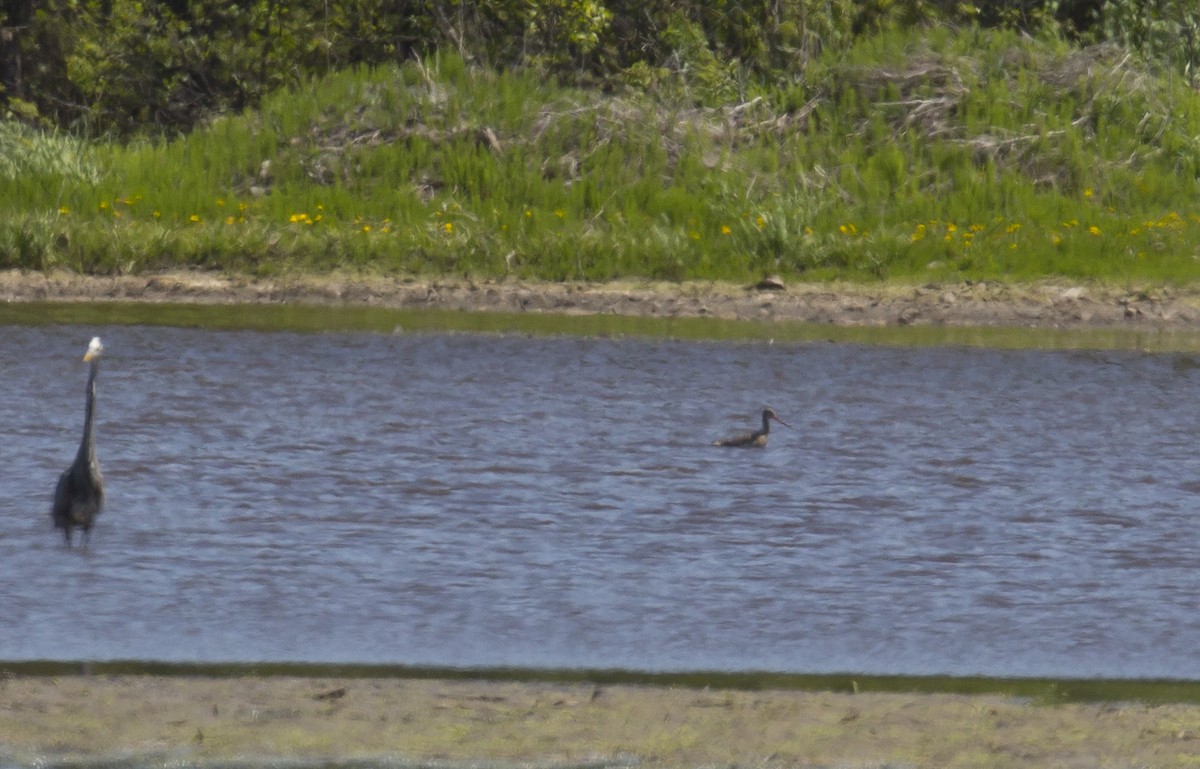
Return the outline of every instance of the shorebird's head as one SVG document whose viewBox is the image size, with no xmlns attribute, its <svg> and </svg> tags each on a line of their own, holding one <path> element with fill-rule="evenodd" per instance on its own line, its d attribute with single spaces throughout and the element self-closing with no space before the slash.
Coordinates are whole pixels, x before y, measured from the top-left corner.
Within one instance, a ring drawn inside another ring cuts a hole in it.
<svg viewBox="0 0 1200 769">
<path fill-rule="evenodd" d="M 765 426 L 766 422 L 772 419 L 778 422 L 782 425 L 791 429 L 791 426 L 781 419 L 775 411 L 769 407 L 763 409 L 763 421 Z"/>
</svg>

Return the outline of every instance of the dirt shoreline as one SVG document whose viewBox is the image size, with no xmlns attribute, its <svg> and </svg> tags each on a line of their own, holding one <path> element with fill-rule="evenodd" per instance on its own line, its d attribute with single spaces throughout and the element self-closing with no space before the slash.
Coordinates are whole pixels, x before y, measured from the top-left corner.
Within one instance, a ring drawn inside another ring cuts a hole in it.
<svg viewBox="0 0 1200 769">
<path fill-rule="evenodd" d="M 0 765 L 31 766 L 97 764 L 118 759 L 125 765 L 166 762 L 189 765 L 292 761 L 314 765 L 329 761 L 363 760 L 410 764 L 556 766 L 732 767 L 901 766 L 953 769 L 960 767 L 1191 767 L 1200 753 L 1200 706 L 1126 703 L 1040 705 L 1005 696 L 981 695 L 704 690 L 655 686 L 384 678 L 192 677 L 141 675 L 58 676 L 17 676 L 0 679 Z"/>
<path fill-rule="evenodd" d="M 42 273 L 11 270 L 0 272 L 0 302 L 151 302 L 155 303 L 364 305 L 412 309 L 580 314 L 606 314 L 653 317 L 710 317 L 718 319 L 816 323 L 844 326 L 889 326 L 908 325 L 1175 330 L 1200 329 L 1200 287 L 1121 287 L 1048 281 L 1026 284 L 984 282 L 947 285 L 867 285 L 836 283 L 803 283 L 774 288 L 713 283 L 665 283 L 625 281 L 601 284 L 532 282 L 515 280 L 475 281 L 470 280 L 329 275 L 261 279 L 202 272 L 175 271 L 143 275 L 100 277 L 63 272 Z"/>
</svg>

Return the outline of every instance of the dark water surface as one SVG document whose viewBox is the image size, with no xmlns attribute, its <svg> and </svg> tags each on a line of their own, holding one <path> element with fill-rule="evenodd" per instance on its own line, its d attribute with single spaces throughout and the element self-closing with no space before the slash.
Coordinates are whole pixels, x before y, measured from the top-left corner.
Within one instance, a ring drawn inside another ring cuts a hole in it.
<svg viewBox="0 0 1200 769">
<path fill-rule="evenodd" d="M 285 660 L 487 666 L 1200 678 L 1200 460 L 1199 361 L 1193 354 L 890 347 L 819 343 L 714 342 L 421 333 L 281 333 L 142 326 L 0 326 L 0 659 Z M 87 551 L 67 551 L 49 523 L 50 492 L 80 438 L 86 368 L 79 360 L 92 333 L 104 336 L 97 441 L 110 499 Z M 775 430 L 765 451 L 722 450 L 709 441 L 753 424 L 767 402 L 796 428 Z"/>
</svg>

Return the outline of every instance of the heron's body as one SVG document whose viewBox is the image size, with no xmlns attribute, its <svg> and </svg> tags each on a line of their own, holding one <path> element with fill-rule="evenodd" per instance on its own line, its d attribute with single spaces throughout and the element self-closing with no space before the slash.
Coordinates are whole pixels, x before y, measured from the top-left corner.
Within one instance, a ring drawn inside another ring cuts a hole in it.
<svg viewBox="0 0 1200 769">
<path fill-rule="evenodd" d="M 103 479 L 95 451 L 93 430 L 98 360 L 103 349 L 98 338 L 94 338 L 83 360 L 90 362 L 89 376 L 87 384 L 85 417 L 83 434 L 78 452 L 72 464 L 60 477 L 57 484 L 51 514 L 55 528 L 62 528 L 66 546 L 71 547 L 73 528 L 80 528 L 83 533 L 83 543 L 87 545 L 92 525 L 103 506 L 104 498 Z"/>
<path fill-rule="evenodd" d="M 730 438 L 714 441 L 713 446 L 748 448 L 761 448 L 766 446 L 770 429 L 770 421 L 773 419 L 790 428 L 771 408 L 764 408 L 762 412 L 762 423 L 761 428 L 755 431 L 738 435 Z"/>
</svg>

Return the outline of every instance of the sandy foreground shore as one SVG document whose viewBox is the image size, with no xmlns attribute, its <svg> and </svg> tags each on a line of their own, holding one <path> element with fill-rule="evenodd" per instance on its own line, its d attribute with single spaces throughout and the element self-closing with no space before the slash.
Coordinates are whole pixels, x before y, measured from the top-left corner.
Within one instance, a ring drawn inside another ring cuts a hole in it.
<svg viewBox="0 0 1200 769">
<path fill-rule="evenodd" d="M 1195 766 L 1200 760 L 1200 706 L 1125 703 L 1044 705 L 993 695 L 729 691 L 648 686 L 377 678 L 228 677 L 204 678 L 144 675 L 0 678 L 0 765 L 39 766 L 136 759 L 138 765 L 294 760 L 309 763 L 358 760 L 427 765 L 721 767 L 1159 767 Z"/>
<path fill-rule="evenodd" d="M 97 277 L 58 272 L 48 274 L 12 270 L 0 272 L 0 302 L 63 301 L 122 301 L 229 304 L 301 303 L 331 305 L 365 305 L 413 309 L 627 315 L 657 317 L 708 317 L 736 320 L 805 322 L 850 326 L 918 325 L 1072 328 L 1130 327 L 1167 330 L 1200 329 L 1200 288 L 1129 288 L 1049 282 L 1018 285 L 988 282 L 936 285 L 779 284 L 770 287 L 708 283 L 619 282 L 600 284 L 347 276 L 302 276 L 260 279 L 199 272 L 174 272 L 131 276 Z"/>
</svg>

